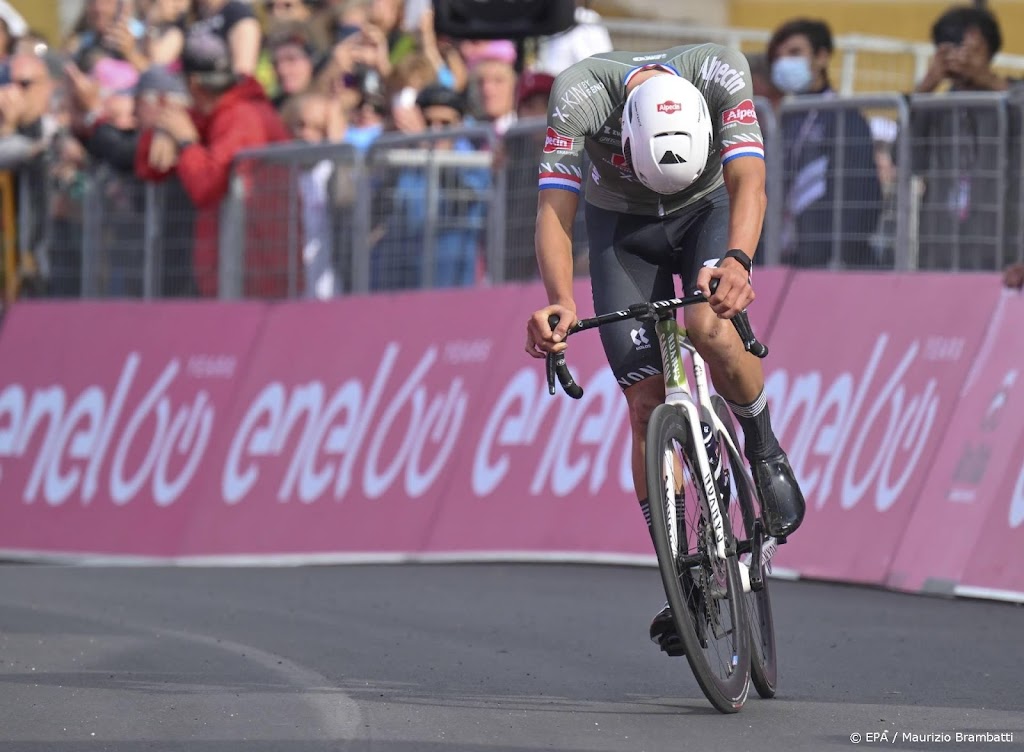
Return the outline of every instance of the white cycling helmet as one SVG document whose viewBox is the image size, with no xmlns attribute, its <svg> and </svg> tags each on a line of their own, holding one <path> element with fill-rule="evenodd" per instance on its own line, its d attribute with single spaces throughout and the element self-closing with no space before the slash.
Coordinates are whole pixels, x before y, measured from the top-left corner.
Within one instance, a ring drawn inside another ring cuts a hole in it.
<svg viewBox="0 0 1024 752">
<path fill-rule="evenodd" d="M 623 112 L 622 133 L 623 154 L 642 184 L 659 194 L 671 195 L 686 189 L 701 175 L 707 163 L 712 143 L 712 121 L 703 95 L 690 81 L 677 75 L 665 74 L 652 77 L 635 87 L 627 97 Z"/>
</svg>

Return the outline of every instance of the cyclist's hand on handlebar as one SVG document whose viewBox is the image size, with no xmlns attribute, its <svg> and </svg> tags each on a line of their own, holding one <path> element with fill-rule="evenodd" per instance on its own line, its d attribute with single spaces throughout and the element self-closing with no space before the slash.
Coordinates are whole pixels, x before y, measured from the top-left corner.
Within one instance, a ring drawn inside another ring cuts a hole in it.
<svg viewBox="0 0 1024 752">
<path fill-rule="evenodd" d="M 745 310 L 756 297 L 750 283 L 748 273 L 740 262 L 728 257 L 720 267 L 705 267 L 700 270 L 697 279 L 697 287 L 709 300 L 710 307 L 720 318 L 728 319 Z M 711 295 L 710 286 L 712 279 L 719 279 L 715 293 Z"/>
<path fill-rule="evenodd" d="M 566 348 L 565 340 L 567 331 L 577 320 L 574 306 L 570 307 L 556 304 L 550 305 L 535 312 L 527 322 L 527 329 L 526 352 L 535 358 L 544 358 L 549 352 L 560 352 Z M 553 332 L 547 321 L 551 315 L 559 316 L 559 322 Z"/>
</svg>

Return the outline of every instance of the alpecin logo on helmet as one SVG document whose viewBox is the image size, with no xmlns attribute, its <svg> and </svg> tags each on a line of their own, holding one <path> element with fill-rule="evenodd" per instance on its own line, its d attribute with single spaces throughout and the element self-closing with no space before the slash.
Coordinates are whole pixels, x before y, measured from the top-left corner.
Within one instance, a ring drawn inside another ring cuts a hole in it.
<svg viewBox="0 0 1024 752">
<path fill-rule="evenodd" d="M 755 106 L 751 99 L 746 99 L 734 107 L 722 113 L 722 126 L 739 125 L 753 125 L 758 122 Z"/>
<path fill-rule="evenodd" d="M 681 110 L 683 106 L 678 102 L 669 100 L 657 105 L 657 111 L 668 114 L 672 114 Z"/>
<path fill-rule="evenodd" d="M 574 138 L 560 134 L 551 127 L 547 127 L 544 149 L 544 153 L 554 153 L 572 151 L 575 142 Z"/>
</svg>

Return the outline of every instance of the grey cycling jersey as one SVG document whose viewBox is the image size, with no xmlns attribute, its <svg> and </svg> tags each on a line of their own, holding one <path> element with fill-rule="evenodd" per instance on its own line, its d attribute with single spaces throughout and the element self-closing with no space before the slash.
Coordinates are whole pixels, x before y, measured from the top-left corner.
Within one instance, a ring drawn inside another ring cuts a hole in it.
<svg viewBox="0 0 1024 752">
<path fill-rule="evenodd" d="M 611 52 L 592 56 L 568 68 L 557 77 L 550 97 L 547 132 L 541 161 L 539 183 L 540 189 L 561 189 L 579 192 L 583 182 L 583 150 L 590 158 L 591 166 L 585 199 L 595 206 L 614 211 L 640 215 L 663 216 L 698 201 L 723 183 L 722 164 L 743 156 L 764 158 L 763 142 L 755 111 L 748 64 L 742 52 L 714 44 L 680 46 L 656 53 Z M 621 148 L 621 119 L 626 96 L 625 79 L 631 72 L 647 66 L 665 66 L 692 82 L 703 93 L 714 123 L 714 150 L 702 175 L 687 190 L 665 197 L 643 186 L 628 165 Z"/>
</svg>

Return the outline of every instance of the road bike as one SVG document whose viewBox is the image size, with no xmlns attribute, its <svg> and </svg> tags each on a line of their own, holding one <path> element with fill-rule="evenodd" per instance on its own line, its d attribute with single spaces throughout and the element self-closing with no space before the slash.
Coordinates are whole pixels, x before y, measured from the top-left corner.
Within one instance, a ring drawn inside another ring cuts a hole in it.
<svg viewBox="0 0 1024 752">
<path fill-rule="evenodd" d="M 762 698 L 775 696 L 777 676 L 776 649 L 768 580 L 771 558 L 780 542 L 765 534 L 756 489 L 742 456 L 731 410 L 720 396 L 710 394 L 704 362 L 675 319 L 675 310 L 708 301 L 704 294 L 639 304 L 622 310 L 575 322 L 566 336 L 630 318 L 653 325 L 661 350 L 667 399 L 652 412 L 647 431 L 645 461 L 652 535 L 663 585 L 685 656 L 702 691 L 715 708 L 724 713 L 738 712 L 745 703 L 751 681 Z M 570 398 L 580 399 L 584 392 L 569 373 L 564 352 L 547 356 L 548 391 L 554 395 L 556 378 Z M 732 319 L 746 350 L 763 359 L 769 350 L 755 338 L 745 311 Z M 696 396 L 690 391 L 683 353 L 689 353 Z M 559 320 L 553 315 L 548 321 L 553 329 Z"/>
</svg>

